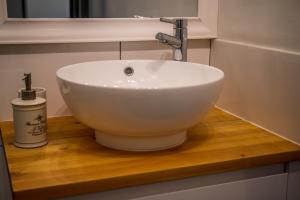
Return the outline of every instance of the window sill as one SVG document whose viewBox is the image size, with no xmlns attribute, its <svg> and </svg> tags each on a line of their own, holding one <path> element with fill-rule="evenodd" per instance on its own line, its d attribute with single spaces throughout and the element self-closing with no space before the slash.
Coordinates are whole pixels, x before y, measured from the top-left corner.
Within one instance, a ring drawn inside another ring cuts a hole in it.
<svg viewBox="0 0 300 200">
<path fill-rule="evenodd" d="M 83 19 L 71 20 L 67 19 L 35 20 L 31 19 L 15 20 L 7 20 L 4 24 L 0 25 L 0 44 L 31 44 L 64 43 L 77 43 L 100 42 L 138 41 L 146 41 L 155 40 L 154 37 L 157 32 L 163 32 L 169 34 L 173 34 L 173 26 L 170 24 L 162 23 L 157 19 Z M 199 18 L 189 19 L 188 32 L 188 39 L 209 39 L 216 38 L 216 34 L 209 30 Z"/>
</svg>

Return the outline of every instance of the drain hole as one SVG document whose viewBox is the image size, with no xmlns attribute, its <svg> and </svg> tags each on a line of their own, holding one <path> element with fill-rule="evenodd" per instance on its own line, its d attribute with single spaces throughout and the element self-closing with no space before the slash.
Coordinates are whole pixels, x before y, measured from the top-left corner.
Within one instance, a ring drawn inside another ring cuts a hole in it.
<svg viewBox="0 0 300 200">
<path fill-rule="evenodd" d="M 127 67 L 124 69 L 124 73 L 128 76 L 132 76 L 134 73 L 134 69 L 131 67 Z"/>
</svg>

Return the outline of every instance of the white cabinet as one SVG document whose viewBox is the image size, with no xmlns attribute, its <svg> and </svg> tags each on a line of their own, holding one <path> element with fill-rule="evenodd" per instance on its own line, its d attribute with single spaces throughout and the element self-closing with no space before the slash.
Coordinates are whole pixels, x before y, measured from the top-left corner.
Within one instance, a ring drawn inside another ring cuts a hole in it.
<svg viewBox="0 0 300 200">
<path fill-rule="evenodd" d="M 285 172 L 283 164 L 274 165 L 254 168 L 222 173 L 188 178 L 145 185 L 113 190 L 109 191 L 62 198 L 61 200 L 133 200 L 208 200 L 266 200 L 270 199 L 275 200 L 286 200 L 287 176 Z"/>
<path fill-rule="evenodd" d="M 0 200 L 10 200 L 12 199 L 11 195 L 11 191 L 10 186 L 8 174 L 6 165 L 5 160 L 3 146 L 1 138 L 1 134 L 0 137 Z"/>
<path fill-rule="evenodd" d="M 263 177 L 250 179 L 220 184 L 210 186 L 202 187 L 179 191 L 163 194 L 148 196 L 134 199 L 135 200 L 197 200 L 235 200 L 265 200 L 269 199 L 276 200 L 286 200 L 286 193 L 287 173 Z"/>
<path fill-rule="evenodd" d="M 300 200 L 300 161 L 295 161 L 297 162 L 290 162 L 289 166 L 288 183 L 287 200 Z"/>
</svg>

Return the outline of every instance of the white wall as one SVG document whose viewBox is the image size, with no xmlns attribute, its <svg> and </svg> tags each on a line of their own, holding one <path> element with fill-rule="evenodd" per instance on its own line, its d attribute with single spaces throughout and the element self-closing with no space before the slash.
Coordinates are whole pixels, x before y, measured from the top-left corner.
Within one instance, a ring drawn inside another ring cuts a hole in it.
<svg viewBox="0 0 300 200">
<path fill-rule="evenodd" d="M 22 79 L 24 73 L 32 72 L 33 85 L 47 88 L 47 100 L 48 116 L 56 116 L 69 115 L 70 113 L 59 92 L 56 80 L 55 73 L 59 68 L 69 64 L 98 60 L 120 59 L 120 42 L 114 42 L 112 43 L 92 43 L 70 44 L 50 44 L 28 45 L 0 45 L 0 89 L 1 93 L 0 98 L 0 121 L 12 119 L 12 111 L 10 101 L 17 96 L 17 90 L 24 86 Z M 172 59 L 172 51 L 170 47 L 160 44 L 156 41 L 150 42 L 122 42 L 122 59 Z M 210 44 L 209 40 L 191 40 L 189 43 L 188 59 L 194 62 L 208 64 L 209 60 Z"/>
<path fill-rule="evenodd" d="M 218 39 L 212 42 L 212 47 L 211 64 L 220 68 L 225 72 L 225 85 L 218 106 L 235 114 L 270 130 L 296 142 L 300 144 L 300 108 L 299 104 L 300 100 L 300 25 L 299 21 L 300 17 L 300 0 L 220 0 L 219 8 Z"/>
</svg>

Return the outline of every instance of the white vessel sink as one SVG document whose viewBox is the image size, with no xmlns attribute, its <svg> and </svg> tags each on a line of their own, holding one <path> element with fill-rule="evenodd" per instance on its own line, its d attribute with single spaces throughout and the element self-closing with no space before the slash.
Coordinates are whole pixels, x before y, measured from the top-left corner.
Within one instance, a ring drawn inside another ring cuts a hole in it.
<svg viewBox="0 0 300 200">
<path fill-rule="evenodd" d="M 186 130 L 199 122 L 201 119 L 215 103 L 221 90 L 224 75 L 222 71 L 216 68 L 206 65 L 182 62 L 170 61 L 146 60 L 118 60 L 114 61 L 101 61 L 82 63 L 72 65 L 61 68 L 57 72 L 57 78 L 62 96 L 75 117 L 80 121 L 90 127 L 95 129 L 96 141 L 101 144 L 108 147 L 122 150 L 135 151 L 152 151 L 165 149 L 174 147 L 183 143 L 186 139 Z"/>
</svg>

